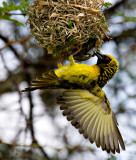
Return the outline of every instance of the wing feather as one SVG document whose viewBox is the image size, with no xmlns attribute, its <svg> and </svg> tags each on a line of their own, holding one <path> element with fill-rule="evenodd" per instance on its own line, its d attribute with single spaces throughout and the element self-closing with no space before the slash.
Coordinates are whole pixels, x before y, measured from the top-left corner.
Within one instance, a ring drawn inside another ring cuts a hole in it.
<svg viewBox="0 0 136 160">
<path fill-rule="evenodd" d="M 77 109 L 82 109 L 83 110 L 89 106 L 88 100 L 87 102 L 85 102 L 71 106 L 69 106 L 69 109 L 72 111 L 76 111 L 76 109 L 79 110 Z"/>
<path fill-rule="evenodd" d="M 125 146 L 120 132 L 117 126 L 115 125 L 116 132 L 118 137 L 119 143 L 120 144 L 122 149 L 125 150 Z"/>
<path fill-rule="evenodd" d="M 80 121 L 81 117 L 82 117 L 88 113 L 89 109 L 90 108 L 85 108 L 82 112 L 78 113 L 74 113 L 73 111 L 74 116 Z"/>
<path fill-rule="evenodd" d="M 83 126 L 84 122 L 86 121 L 84 120 L 88 121 L 88 122 L 87 121 L 86 124 L 89 123 L 89 121 L 92 117 L 91 116 L 90 114 L 94 115 L 93 114 L 91 111 L 88 111 L 87 113 L 82 116 L 84 117 L 81 117 L 80 122 L 81 126 Z"/>
<path fill-rule="evenodd" d="M 109 137 L 109 141 L 111 149 L 114 150 L 113 137 L 112 127 L 111 120 L 110 116 L 108 116 L 108 125 Z"/>
<path fill-rule="evenodd" d="M 81 100 L 83 99 L 69 101 L 66 99 L 65 101 L 68 105 L 73 106 L 77 104 L 85 102 L 86 104 L 86 100 Z"/>
<path fill-rule="evenodd" d="M 61 110 L 64 110 L 63 113 L 68 118 L 66 119 L 70 120 L 72 125 L 79 130 L 79 133 L 83 134 L 84 137 L 89 139 L 91 143 L 95 142 L 98 148 L 99 147 L 101 146 L 102 150 L 106 150 L 109 154 L 111 152 L 114 154 L 116 152 L 120 153 L 119 143 L 123 150 L 125 150 L 125 146 L 122 137 L 118 128 L 118 124 L 115 116 L 111 109 L 108 101 L 106 97 L 106 96 L 102 90 L 100 91 L 103 93 L 103 97 L 99 97 L 90 92 L 86 90 L 82 90 L 76 89 L 78 90 L 73 90 L 69 89 L 71 90 L 65 90 L 62 95 L 60 99 L 59 103 L 62 104 L 60 107 Z"/>
<path fill-rule="evenodd" d="M 92 137 L 93 141 L 95 141 L 96 133 L 98 129 L 100 121 L 101 115 L 101 113 L 97 113 L 100 115 L 98 116 L 97 117 L 97 118 L 95 122 L 94 126 L 92 130 Z M 98 111 L 100 112 L 100 110 Z"/>
<path fill-rule="evenodd" d="M 87 132 L 90 138 L 91 135 L 92 137 L 92 130 L 96 121 L 96 118 L 97 120 L 99 110 L 96 112 L 95 113 L 90 122 L 89 123 L 88 127 L 87 128 Z"/>
<path fill-rule="evenodd" d="M 88 112 L 89 113 L 86 113 L 90 115 L 86 115 L 86 118 L 82 124 L 84 130 L 87 130 L 89 124 L 95 114 L 95 110 L 92 110 Z"/>
<path fill-rule="evenodd" d="M 86 109 L 87 110 L 89 110 L 89 106 L 88 108 L 89 105 L 89 102 L 87 103 L 83 106 L 80 106 L 83 104 L 81 103 L 79 107 L 74 107 L 76 106 L 68 108 L 72 111 L 74 111 L 72 112 L 78 115 L 78 113 L 80 113 Z"/>
<path fill-rule="evenodd" d="M 103 122 L 102 117 L 102 112 L 101 111 L 99 117 L 100 117 L 97 129 L 96 134 L 95 140 L 96 142 L 97 147 L 100 147 L 100 133 L 102 125 L 102 120 Z"/>
<path fill-rule="evenodd" d="M 74 119 L 75 119 L 73 114 L 71 114 L 67 116 L 67 120 L 70 121 Z"/>
<path fill-rule="evenodd" d="M 107 116 L 109 115 L 106 115 L 105 120 L 106 118 L 105 123 L 104 130 L 105 144 L 107 149 L 110 149 L 109 139 L 108 130 L 108 123 Z"/>
<path fill-rule="evenodd" d="M 105 123 L 105 117 L 103 117 L 102 122 L 100 134 L 100 143 L 103 150 L 105 149 L 105 145 L 104 136 L 104 129 L 105 125 L 104 127 Z"/>
</svg>

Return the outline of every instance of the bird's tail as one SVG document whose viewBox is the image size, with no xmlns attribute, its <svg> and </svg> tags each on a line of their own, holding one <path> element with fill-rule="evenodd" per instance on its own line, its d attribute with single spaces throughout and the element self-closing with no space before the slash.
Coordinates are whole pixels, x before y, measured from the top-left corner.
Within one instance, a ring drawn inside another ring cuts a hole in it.
<svg viewBox="0 0 136 160">
<path fill-rule="evenodd" d="M 32 81 L 29 87 L 24 89 L 23 91 L 22 89 L 22 92 L 31 91 L 38 89 L 50 89 L 50 88 L 54 89 L 59 88 L 59 84 L 60 86 L 58 79 L 58 78 L 54 71 L 50 71 L 49 73 L 44 73 L 42 76 L 36 77 L 36 79 Z"/>
</svg>

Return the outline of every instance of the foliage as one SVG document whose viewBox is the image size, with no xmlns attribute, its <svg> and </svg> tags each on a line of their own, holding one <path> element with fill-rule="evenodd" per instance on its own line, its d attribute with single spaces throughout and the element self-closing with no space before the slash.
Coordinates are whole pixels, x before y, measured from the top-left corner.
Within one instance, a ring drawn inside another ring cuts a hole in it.
<svg viewBox="0 0 136 160">
<path fill-rule="evenodd" d="M 109 2 L 105 2 L 104 5 L 107 9 L 108 8 L 113 4 Z"/>
<path fill-rule="evenodd" d="M 9 3 L 5 2 L 1 3 L 4 5 L 1 7 L 0 8 L 0 19 L 12 21 L 16 23 L 18 25 L 25 25 L 19 21 L 10 17 L 15 14 L 12 13 L 12 11 L 20 11 L 23 16 L 28 15 L 29 11 L 29 3 L 31 3 L 27 0 L 21 0 L 19 5 L 16 5 L 14 1 L 9 1 Z"/>
<path fill-rule="evenodd" d="M 106 159 L 108 160 L 116 160 L 116 157 L 114 155 L 110 154 L 109 158 Z"/>
<path fill-rule="evenodd" d="M 118 11 L 116 11 L 116 14 L 119 16 L 123 17 L 126 22 L 136 22 L 136 17 L 130 17 L 125 15 L 125 14 Z"/>
</svg>

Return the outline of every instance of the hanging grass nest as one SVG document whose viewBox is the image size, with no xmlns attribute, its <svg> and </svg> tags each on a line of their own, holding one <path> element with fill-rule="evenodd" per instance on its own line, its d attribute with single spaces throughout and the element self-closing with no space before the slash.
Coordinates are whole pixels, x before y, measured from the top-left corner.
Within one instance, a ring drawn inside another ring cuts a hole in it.
<svg viewBox="0 0 136 160">
<path fill-rule="evenodd" d="M 76 55 L 76 59 L 81 60 L 85 60 L 83 56 L 86 56 L 88 51 L 95 47 L 99 50 L 103 41 L 104 36 L 105 32 L 108 28 L 103 13 L 100 12 L 102 6 L 101 2 L 104 0 L 99 0 L 100 2 L 96 1 L 98 0 L 41 0 L 35 0 L 30 6 L 30 11 L 29 16 L 28 23 L 30 23 L 30 28 L 33 35 L 36 39 L 38 44 L 43 47 L 47 49 L 49 54 L 52 54 L 54 57 L 65 58 L 72 54 L 79 53 Z"/>
</svg>

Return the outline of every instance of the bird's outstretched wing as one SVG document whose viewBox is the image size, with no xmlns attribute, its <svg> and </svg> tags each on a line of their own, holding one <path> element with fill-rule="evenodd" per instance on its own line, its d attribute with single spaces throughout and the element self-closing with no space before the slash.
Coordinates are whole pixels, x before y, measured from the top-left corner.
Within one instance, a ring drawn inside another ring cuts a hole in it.
<svg viewBox="0 0 136 160">
<path fill-rule="evenodd" d="M 80 133 L 84 135 L 85 138 L 89 138 L 89 139 L 91 143 L 95 142 L 98 148 L 99 147 L 101 146 L 102 150 L 106 150 L 109 154 L 111 152 L 113 153 L 117 152 L 120 153 L 120 149 L 119 144 L 123 150 L 125 150 L 125 146 L 121 135 L 117 125 L 117 121 L 115 116 L 111 109 L 108 101 L 105 94 L 104 93 L 104 98 L 100 98 L 96 96 L 92 93 L 86 90 L 81 90 L 77 89 L 79 90 L 65 90 L 62 94 L 62 96 L 58 98 L 58 103 L 61 104 L 60 109 L 63 110 L 63 115 L 68 117 L 66 118 L 71 121 L 72 125 L 76 127 L 79 131 Z"/>
</svg>

